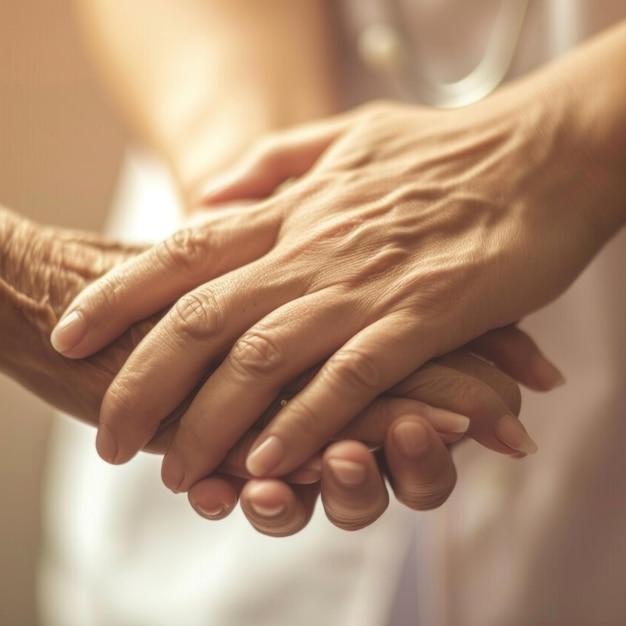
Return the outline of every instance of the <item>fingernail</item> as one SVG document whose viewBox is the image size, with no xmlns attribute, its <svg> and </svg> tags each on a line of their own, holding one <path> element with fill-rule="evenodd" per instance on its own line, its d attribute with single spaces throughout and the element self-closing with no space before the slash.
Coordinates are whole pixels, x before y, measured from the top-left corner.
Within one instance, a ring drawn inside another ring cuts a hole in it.
<svg viewBox="0 0 626 626">
<path fill-rule="evenodd" d="M 366 468 L 361 464 L 350 461 L 335 458 L 327 461 L 328 466 L 338 483 L 345 487 L 356 487 L 364 482 L 366 475 Z"/>
<path fill-rule="evenodd" d="M 470 419 L 465 416 L 441 409 L 433 408 L 427 415 L 429 421 L 436 430 L 448 433 L 463 434 L 467 431 L 470 425 Z"/>
<path fill-rule="evenodd" d="M 532 362 L 532 370 L 538 386 L 546 390 L 551 390 L 556 388 L 565 384 L 566 380 L 561 371 L 543 356 L 536 356 Z"/>
<path fill-rule="evenodd" d="M 204 506 L 198 503 L 194 503 L 194 508 L 198 513 L 204 517 L 211 519 L 218 519 L 223 517 L 229 508 L 224 503 L 220 503 L 210 507 Z"/>
<path fill-rule="evenodd" d="M 428 432 L 424 426 L 417 422 L 403 422 L 394 429 L 392 435 L 395 442 L 402 453 L 407 457 L 413 459 L 417 458 L 425 452 L 429 445 L 429 437 Z"/>
<path fill-rule="evenodd" d="M 162 468 L 162 480 L 166 487 L 167 487 L 175 493 L 178 493 L 184 478 L 184 467 L 180 458 L 176 452 L 170 450 L 166 455 L 163 461 Z"/>
<path fill-rule="evenodd" d="M 73 311 L 61 319 L 51 334 L 50 340 L 54 349 L 61 353 L 65 353 L 77 345 L 83 338 L 87 330 L 87 326 L 83 316 L 79 311 Z"/>
<path fill-rule="evenodd" d="M 266 475 L 280 463 L 284 455 L 284 447 L 282 442 L 277 436 L 272 435 L 253 451 L 248 457 L 246 463 L 247 470 L 254 476 L 262 476 Z"/>
<path fill-rule="evenodd" d="M 249 504 L 250 508 L 258 515 L 265 518 L 274 518 L 278 517 L 283 514 L 286 510 L 286 505 L 282 504 L 277 504 L 273 506 L 272 505 L 262 504 L 256 502 L 250 501 Z"/>
<path fill-rule="evenodd" d="M 514 450 L 528 454 L 533 454 L 537 452 L 538 448 L 536 444 L 528 434 L 526 430 L 519 420 L 509 415 L 505 415 L 497 420 L 494 426 L 494 433 L 501 442 Z"/>
<path fill-rule="evenodd" d="M 109 463 L 115 463 L 118 451 L 117 443 L 107 426 L 100 424 L 98 430 L 96 440 L 96 448 L 99 455 L 103 460 Z"/>
</svg>

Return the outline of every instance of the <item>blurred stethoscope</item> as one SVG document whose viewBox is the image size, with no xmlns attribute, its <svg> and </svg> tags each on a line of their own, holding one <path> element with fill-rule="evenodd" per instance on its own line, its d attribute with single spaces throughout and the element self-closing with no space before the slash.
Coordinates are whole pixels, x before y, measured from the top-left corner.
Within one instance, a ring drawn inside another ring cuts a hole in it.
<svg viewBox="0 0 626 626">
<path fill-rule="evenodd" d="M 374 21 L 363 30 L 359 39 L 359 54 L 369 64 L 392 75 L 413 96 L 425 104 L 441 108 L 456 108 L 480 100 L 494 90 L 504 79 L 510 67 L 517 45 L 527 9 L 530 0 L 501 0 L 482 58 L 472 70 L 460 79 L 448 82 L 438 79 L 423 60 L 412 49 L 411 40 L 399 8 L 394 0 L 378 0 L 380 19 Z"/>
</svg>

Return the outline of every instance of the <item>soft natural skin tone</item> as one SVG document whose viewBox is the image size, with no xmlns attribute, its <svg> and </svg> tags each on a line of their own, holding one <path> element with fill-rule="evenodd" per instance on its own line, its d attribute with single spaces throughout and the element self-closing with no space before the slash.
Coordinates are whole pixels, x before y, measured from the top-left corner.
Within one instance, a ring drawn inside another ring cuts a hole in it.
<svg viewBox="0 0 626 626">
<path fill-rule="evenodd" d="M 132 326 L 119 340 L 90 358 L 71 361 L 60 356 L 49 343 L 49 332 L 73 296 L 108 270 L 139 253 L 141 249 L 105 241 L 89 234 L 36 225 L 0 208 L 0 306 L 2 314 L 0 369 L 54 406 L 96 425 L 102 396 L 127 357 L 156 322 L 156 318 Z M 530 441 L 515 417 L 519 411 L 519 392 L 513 380 L 501 371 L 466 352 L 456 352 L 428 365 L 375 402 L 346 428 L 342 436 L 385 446 L 391 478 L 398 498 L 416 508 L 430 508 L 443 502 L 454 486 L 455 473 L 446 445 L 459 440 L 468 430 L 475 439 L 497 451 L 519 457 L 519 450 L 532 451 Z M 234 449 L 217 474 L 198 483 L 189 494 L 193 505 L 205 516 L 219 519 L 231 511 L 241 490 L 244 509 L 257 528 L 272 534 L 289 534 L 302 528 L 310 517 L 320 488 L 330 520 L 341 527 L 355 528 L 371 522 L 385 509 L 388 497 L 380 472 L 366 446 L 355 441 L 339 442 L 328 448 L 312 470 L 300 470 L 293 478 L 306 482 L 317 480 L 322 469 L 321 485 L 289 485 L 280 481 L 246 483 L 245 457 L 256 434 L 252 430 Z M 536 371 L 555 372 L 526 335 L 512 327 L 486 335 L 471 347 L 474 352 L 499 363 L 514 376 L 538 388 Z M 162 454 L 169 447 L 180 409 L 175 409 L 145 448 Z M 257 513 L 273 511 L 268 520 Z M 285 390 L 295 394 L 297 386 Z M 345 485 L 340 478 L 350 477 Z"/>
<path fill-rule="evenodd" d="M 55 333 L 56 346 L 69 357 L 82 357 L 107 344 L 133 321 L 144 318 L 177 296 L 182 298 L 129 359 L 104 398 L 99 451 L 106 460 L 120 462 L 131 457 L 151 436 L 163 416 L 197 385 L 208 364 L 228 350 L 225 360 L 202 387 L 183 417 L 162 469 L 166 485 L 182 491 L 213 470 L 288 380 L 324 360 L 320 372 L 261 433 L 246 464 L 254 476 L 280 476 L 295 469 L 375 398 L 429 360 L 456 348 L 491 329 L 511 324 L 561 294 L 625 221 L 626 99 L 622 61 L 626 53 L 626 25 L 621 24 L 548 67 L 463 110 L 443 112 L 382 102 L 321 122 L 271 137 L 203 197 L 206 205 L 248 198 L 265 198 L 256 204 L 216 218 L 209 228 L 183 232 L 97 283 L 72 304 L 64 332 Z M 168 364 L 184 355 L 184 364 L 172 378 Z"/>
</svg>

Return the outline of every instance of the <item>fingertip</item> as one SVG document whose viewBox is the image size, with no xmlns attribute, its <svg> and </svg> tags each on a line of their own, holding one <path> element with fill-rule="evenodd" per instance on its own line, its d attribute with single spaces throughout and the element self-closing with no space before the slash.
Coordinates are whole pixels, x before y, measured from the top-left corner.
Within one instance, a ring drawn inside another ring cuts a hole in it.
<svg viewBox="0 0 626 626">
<path fill-rule="evenodd" d="M 559 387 L 565 384 L 566 380 L 562 372 L 550 361 L 541 353 L 537 353 L 532 360 L 532 371 L 534 375 L 535 388 L 540 391 L 550 391 Z"/>
<path fill-rule="evenodd" d="M 116 460 L 118 455 L 118 445 L 116 440 L 110 430 L 105 424 L 101 423 L 98 428 L 96 439 L 96 449 L 100 457 L 105 461 L 111 464 L 116 464 Z"/>
<path fill-rule="evenodd" d="M 258 477 L 267 476 L 280 464 L 284 457 L 285 451 L 285 447 L 281 439 L 275 435 L 271 435 L 261 443 L 253 448 L 246 461 L 246 468 L 253 476 Z"/>
<path fill-rule="evenodd" d="M 185 477 L 185 470 L 184 465 L 180 457 L 174 450 L 170 449 L 163 459 L 161 473 L 162 483 L 174 493 L 178 493 L 183 491 L 182 487 Z"/>
<path fill-rule="evenodd" d="M 256 530 L 266 535 L 276 537 L 282 537 L 294 534 L 305 527 L 311 516 L 317 491 L 313 486 L 302 487 L 310 496 L 304 500 L 297 498 L 291 488 L 282 481 L 275 479 L 252 479 L 244 486 L 241 496 L 241 503 L 242 509 L 247 518 Z"/>
<path fill-rule="evenodd" d="M 188 499 L 191 506 L 200 516 L 213 521 L 221 520 L 229 516 L 236 506 L 238 499 L 238 494 L 235 488 L 227 480 L 220 478 L 208 478 L 199 482 L 192 486 L 188 493 Z"/>
<path fill-rule="evenodd" d="M 449 452 L 436 433 L 428 424 L 416 417 L 408 416 L 397 421 L 391 430 L 386 451 L 386 457 L 392 486 L 397 499 L 414 510 L 429 510 L 438 507 L 446 501 L 453 489 L 456 482 L 456 472 Z"/>
<path fill-rule="evenodd" d="M 362 485 L 365 480 L 367 473 L 367 469 L 363 464 L 350 460 L 335 458 L 329 458 L 326 463 L 332 475 L 339 485 L 344 488 L 354 488 Z"/>
<path fill-rule="evenodd" d="M 87 330 L 87 323 L 83 312 L 79 310 L 75 309 L 62 317 L 53 330 L 50 337 L 51 344 L 56 351 L 66 356 L 71 357 L 85 337 Z"/>
<path fill-rule="evenodd" d="M 426 425 L 416 419 L 402 419 L 395 422 L 391 429 L 391 437 L 394 444 L 402 455 L 409 459 L 416 459 L 422 456 L 427 450 L 430 444 L 430 435 Z"/>
<path fill-rule="evenodd" d="M 538 446 L 530 436 L 520 421 L 516 418 L 510 415 L 504 415 L 494 423 L 494 434 L 500 442 L 514 451 L 528 455 L 535 454 L 538 450 Z"/>
<path fill-rule="evenodd" d="M 341 441 L 332 445 L 324 456 L 324 472 L 322 480 L 322 499 L 327 517 L 336 527 L 349 531 L 358 530 L 371 524 L 383 514 L 389 504 L 389 497 L 381 474 L 373 455 L 364 444 L 354 441 Z"/>
</svg>

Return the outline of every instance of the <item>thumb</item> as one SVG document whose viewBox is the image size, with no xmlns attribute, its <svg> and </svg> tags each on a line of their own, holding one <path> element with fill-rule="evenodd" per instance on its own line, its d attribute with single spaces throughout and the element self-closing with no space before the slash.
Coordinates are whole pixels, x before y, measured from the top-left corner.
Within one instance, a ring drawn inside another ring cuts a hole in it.
<svg viewBox="0 0 626 626">
<path fill-rule="evenodd" d="M 207 207 L 236 200 L 265 198 L 273 193 L 277 187 L 293 178 L 302 176 L 311 168 L 322 154 L 340 134 L 345 124 L 343 118 L 337 117 L 268 135 L 259 140 L 235 166 L 220 177 L 209 182 L 200 193 L 196 205 Z"/>
</svg>

